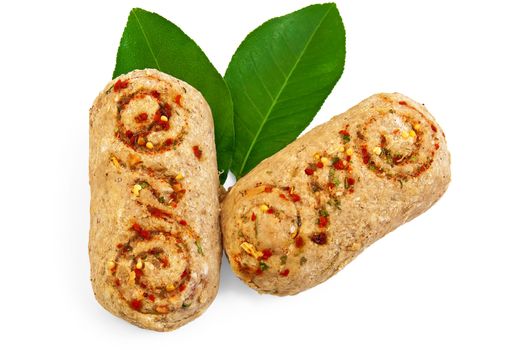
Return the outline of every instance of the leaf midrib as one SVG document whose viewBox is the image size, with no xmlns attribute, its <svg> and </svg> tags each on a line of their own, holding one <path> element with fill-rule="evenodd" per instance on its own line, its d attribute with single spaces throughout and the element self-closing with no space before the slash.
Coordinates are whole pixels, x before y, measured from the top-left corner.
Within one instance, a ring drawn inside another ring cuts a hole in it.
<svg viewBox="0 0 526 350">
<path fill-rule="evenodd" d="M 156 67 L 159 71 L 163 71 L 162 70 L 156 56 L 153 51 L 150 41 L 146 34 L 142 25 L 136 13 L 136 9 L 132 9 L 132 12 L 144 37 L 147 44 L 149 50 L 155 62 Z"/>
<path fill-rule="evenodd" d="M 244 158 L 241 166 L 238 173 L 240 177 L 242 175 L 249 157 L 264 127 L 276 104 L 288 83 L 289 80 L 295 71 L 300 61 L 306 52 L 312 41 L 314 36 L 317 32 L 322 24 L 325 20 L 331 10 L 333 10 L 335 6 L 331 5 L 318 24 L 314 30 L 311 34 L 305 46 L 298 57 L 292 68 L 287 76 L 278 93 L 272 103 L 268 111 L 264 117 L 262 122 L 255 135 Z"/>
</svg>

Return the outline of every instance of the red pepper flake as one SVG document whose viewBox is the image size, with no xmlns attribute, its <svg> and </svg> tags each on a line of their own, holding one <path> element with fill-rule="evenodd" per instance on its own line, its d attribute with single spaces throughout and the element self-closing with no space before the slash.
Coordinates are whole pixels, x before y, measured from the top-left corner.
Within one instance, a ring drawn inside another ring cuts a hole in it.
<svg viewBox="0 0 526 350">
<path fill-rule="evenodd" d="M 334 189 L 335 188 L 335 184 L 331 182 L 330 181 L 327 185 L 329 189 Z"/>
<path fill-rule="evenodd" d="M 114 92 L 117 92 L 128 87 L 128 81 L 122 81 L 119 79 L 114 85 Z"/>
<path fill-rule="evenodd" d="M 269 208 L 266 212 L 268 214 L 273 214 L 275 212 L 273 208 Z"/>
<path fill-rule="evenodd" d="M 146 113 L 141 113 L 137 116 L 136 116 L 135 120 L 138 122 L 145 122 L 148 118 L 148 114 Z"/>
<path fill-rule="evenodd" d="M 298 248 L 302 248 L 304 245 L 304 241 L 302 237 L 301 236 L 297 236 L 295 239 L 295 246 Z"/>
<path fill-rule="evenodd" d="M 310 238 L 312 242 L 319 245 L 323 245 L 327 243 L 327 234 L 323 232 L 319 233 L 317 233 L 312 235 Z"/>
<path fill-rule="evenodd" d="M 152 90 L 150 93 L 150 95 L 156 99 L 159 99 L 160 97 L 160 93 L 156 90 Z"/>
<path fill-rule="evenodd" d="M 118 287 L 120 287 L 121 283 L 119 279 L 115 279 L 115 285 Z"/>
<path fill-rule="evenodd" d="M 338 159 L 333 165 L 334 168 L 338 170 L 344 170 L 345 168 L 345 166 L 342 160 L 340 159 Z"/>
<path fill-rule="evenodd" d="M 371 157 L 368 151 L 366 146 L 362 144 L 361 151 L 363 162 L 365 165 L 369 164 Z"/>
<path fill-rule="evenodd" d="M 151 235 L 149 231 L 144 229 L 140 231 L 139 235 L 143 238 L 147 240 L 149 240 L 151 237 Z"/>
<path fill-rule="evenodd" d="M 163 268 L 168 267 L 170 266 L 169 262 L 168 257 L 164 256 L 160 258 L 161 264 L 161 265 Z"/>
<path fill-rule="evenodd" d="M 200 160 L 202 156 L 202 150 L 200 150 L 199 146 L 196 145 L 192 147 L 193 152 L 196 158 Z"/>
<path fill-rule="evenodd" d="M 437 143 L 436 142 L 434 146 L 436 151 L 437 150 L 440 148 L 440 145 Z"/>
<path fill-rule="evenodd" d="M 157 123 L 161 122 L 160 121 L 161 115 L 161 113 L 159 109 L 154 115 L 153 117 L 153 121 Z"/>
<path fill-rule="evenodd" d="M 319 161 L 316 163 L 316 167 L 319 168 L 323 168 L 324 165 L 323 164 L 321 161 Z"/>
<path fill-rule="evenodd" d="M 435 125 L 433 124 L 431 124 L 431 127 L 434 132 L 437 132 L 437 129 Z"/>
<path fill-rule="evenodd" d="M 294 194 L 290 194 L 291 199 L 293 202 L 297 202 L 301 200 L 301 198 L 298 194 L 292 193 Z"/>
<path fill-rule="evenodd" d="M 345 159 L 346 159 L 346 161 L 350 162 L 351 158 L 351 156 L 347 155 Z"/>
<path fill-rule="evenodd" d="M 130 307 L 133 309 L 137 311 L 140 311 L 142 307 L 142 300 L 132 299 L 130 303 Z"/>
<path fill-rule="evenodd" d="M 320 228 L 324 228 L 327 227 L 328 222 L 328 218 L 325 216 L 320 216 L 318 221 L 318 225 Z"/>
<path fill-rule="evenodd" d="M 346 130 L 340 130 L 339 133 L 340 135 L 349 136 L 350 136 L 349 132 Z"/>
<path fill-rule="evenodd" d="M 139 224 L 135 223 L 132 225 L 132 229 L 140 236 L 145 239 L 150 239 L 151 237 L 150 233 L 149 231 L 142 228 Z"/>
<path fill-rule="evenodd" d="M 262 252 L 263 254 L 261 258 L 261 259 L 265 260 L 269 260 L 267 259 L 272 256 L 272 250 L 270 249 L 264 249 Z"/>
<path fill-rule="evenodd" d="M 127 130 L 125 133 L 126 137 L 128 137 L 130 140 L 134 135 L 134 134 L 131 130 Z"/>
<path fill-rule="evenodd" d="M 406 106 L 407 104 L 407 102 L 405 101 L 399 101 L 399 104 L 402 105 Z"/>
<path fill-rule="evenodd" d="M 155 296 L 153 294 L 150 294 L 149 293 L 148 298 L 150 301 L 155 302 Z"/>
<path fill-rule="evenodd" d="M 182 219 L 182 220 L 179 221 L 179 224 L 183 226 L 186 226 L 187 225 L 187 221 Z"/>
<path fill-rule="evenodd" d="M 256 220 L 256 216 L 254 212 L 252 212 L 251 219 L 251 221 L 255 221 Z"/>
<path fill-rule="evenodd" d="M 179 292 L 183 292 L 186 288 L 186 284 L 181 284 L 179 287 Z"/>
<path fill-rule="evenodd" d="M 269 186 L 265 187 L 264 192 L 269 193 L 273 192 L 272 191 L 272 187 L 267 187 Z"/>
<path fill-rule="evenodd" d="M 174 140 L 171 138 L 169 138 L 165 140 L 164 144 L 167 146 L 172 146 L 174 144 Z"/>
<path fill-rule="evenodd" d="M 286 200 L 287 200 L 286 196 L 285 195 L 281 193 L 279 196 L 281 199 Z"/>
<path fill-rule="evenodd" d="M 123 248 L 123 244 L 121 243 L 117 244 L 116 246 L 118 249 L 122 249 Z"/>
<path fill-rule="evenodd" d="M 163 219 L 170 218 L 172 217 L 171 213 L 168 212 L 158 208 L 152 206 L 148 206 L 147 208 L 151 215 L 154 217 Z"/>
<path fill-rule="evenodd" d="M 143 271 L 139 269 L 135 268 L 134 271 L 136 279 L 140 279 L 143 275 Z"/>
<path fill-rule="evenodd" d="M 313 175 L 314 171 L 312 168 L 306 168 L 305 170 L 305 174 L 309 175 L 309 176 Z"/>
<path fill-rule="evenodd" d="M 182 107 L 181 102 L 181 97 L 183 96 L 179 95 L 176 95 L 174 99 L 175 103 L 181 107 Z"/>
<path fill-rule="evenodd" d="M 258 268 L 255 272 L 256 275 L 261 275 L 263 272 L 264 271 L 260 268 Z"/>
<path fill-rule="evenodd" d="M 184 279 L 188 274 L 188 270 L 185 269 L 182 274 L 181 273 L 180 279 Z"/>
<path fill-rule="evenodd" d="M 349 177 L 349 178 L 346 179 L 347 183 L 349 186 L 353 186 L 355 183 L 356 182 L 354 178 Z"/>
<path fill-rule="evenodd" d="M 284 270 L 279 273 L 281 276 L 286 277 L 288 276 L 290 271 L 288 270 L 290 269 L 286 269 Z"/>
</svg>

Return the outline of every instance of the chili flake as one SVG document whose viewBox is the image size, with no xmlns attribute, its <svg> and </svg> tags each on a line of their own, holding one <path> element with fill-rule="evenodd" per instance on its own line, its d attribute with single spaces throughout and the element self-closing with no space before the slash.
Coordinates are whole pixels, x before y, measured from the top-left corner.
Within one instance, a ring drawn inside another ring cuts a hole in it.
<svg viewBox="0 0 526 350">
<path fill-rule="evenodd" d="M 142 307 L 142 300 L 132 299 L 130 303 L 130 307 L 133 309 L 137 311 L 140 311 Z"/>
<path fill-rule="evenodd" d="M 290 271 L 288 270 L 290 269 L 286 269 L 280 272 L 280 274 L 281 276 L 286 277 L 288 276 Z"/>
<path fill-rule="evenodd" d="M 262 251 L 263 255 L 262 254 L 261 259 L 265 260 L 269 260 L 267 259 L 272 256 L 272 250 L 270 249 L 265 249 Z"/>
<path fill-rule="evenodd" d="M 293 202 L 297 202 L 301 200 L 301 198 L 298 194 L 292 193 L 294 194 L 290 194 L 291 199 Z"/>
<path fill-rule="evenodd" d="M 192 147 L 193 152 L 195 157 L 199 160 L 201 159 L 202 155 L 202 151 L 199 147 L 199 146 L 196 145 Z"/>
<path fill-rule="evenodd" d="M 295 239 L 295 246 L 298 248 L 302 248 L 304 245 L 304 241 L 302 237 L 298 235 Z"/>
<path fill-rule="evenodd" d="M 114 85 L 114 92 L 117 92 L 128 87 L 128 81 L 122 81 L 119 79 Z"/>
</svg>

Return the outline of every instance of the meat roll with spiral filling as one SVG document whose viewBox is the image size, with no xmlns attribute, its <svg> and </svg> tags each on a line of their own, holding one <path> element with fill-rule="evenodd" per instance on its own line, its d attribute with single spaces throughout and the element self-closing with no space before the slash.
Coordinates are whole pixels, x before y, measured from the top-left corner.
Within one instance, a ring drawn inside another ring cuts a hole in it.
<svg viewBox="0 0 526 350">
<path fill-rule="evenodd" d="M 295 294 L 321 283 L 341 269 L 367 247 L 399 226 L 424 212 L 434 204 L 446 190 L 450 179 L 450 157 L 443 132 L 424 106 L 400 94 L 376 94 L 346 112 L 315 128 L 273 156 L 265 160 L 235 184 L 222 203 L 221 223 L 223 234 L 223 244 L 233 271 L 251 287 L 262 293 L 285 295 Z"/>
<path fill-rule="evenodd" d="M 202 95 L 188 84 L 158 71 L 149 69 L 130 72 L 110 82 L 95 101 L 90 113 L 90 153 L 91 221 L 89 248 L 93 291 L 100 304 L 110 312 L 138 326 L 159 331 L 173 330 L 195 318 L 205 310 L 215 297 L 218 288 L 221 251 L 219 227 L 218 178 L 215 149 L 213 121 L 210 109 Z"/>
</svg>

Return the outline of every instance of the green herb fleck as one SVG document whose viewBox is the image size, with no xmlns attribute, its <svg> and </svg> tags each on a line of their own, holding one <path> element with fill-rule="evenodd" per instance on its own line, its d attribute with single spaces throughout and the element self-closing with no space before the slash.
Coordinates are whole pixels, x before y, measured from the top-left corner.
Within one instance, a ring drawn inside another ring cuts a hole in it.
<svg viewBox="0 0 526 350">
<path fill-rule="evenodd" d="M 142 181 L 138 183 L 143 189 L 149 187 L 149 183 L 145 181 Z"/>
<path fill-rule="evenodd" d="M 201 245 L 199 241 L 195 241 L 195 244 L 197 248 L 197 250 L 199 254 L 204 256 L 203 250 Z"/>
<path fill-rule="evenodd" d="M 333 198 L 328 201 L 328 204 L 335 207 L 336 209 L 341 210 L 341 203 L 339 199 Z"/>
<path fill-rule="evenodd" d="M 340 135 L 342 136 L 342 141 L 343 139 L 344 143 L 346 143 L 350 142 L 350 135 L 344 134 Z"/>
<path fill-rule="evenodd" d="M 280 257 L 280 263 L 281 265 L 285 265 L 287 261 L 287 255 L 284 255 Z"/>
<path fill-rule="evenodd" d="M 260 260 L 259 266 L 261 271 L 264 271 L 268 269 L 269 267 L 265 262 L 261 261 Z"/>
<path fill-rule="evenodd" d="M 162 196 L 161 195 L 158 199 L 159 202 L 161 203 L 165 203 L 165 198 Z"/>
<path fill-rule="evenodd" d="M 328 217 L 329 215 L 328 211 L 326 209 L 323 209 L 319 210 L 319 215 L 324 217 Z"/>
<path fill-rule="evenodd" d="M 191 306 L 191 304 L 189 301 L 187 304 L 187 301 L 184 301 L 182 305 L 183 308 L 189 308 L 187 307 Z"/>
</svg>

